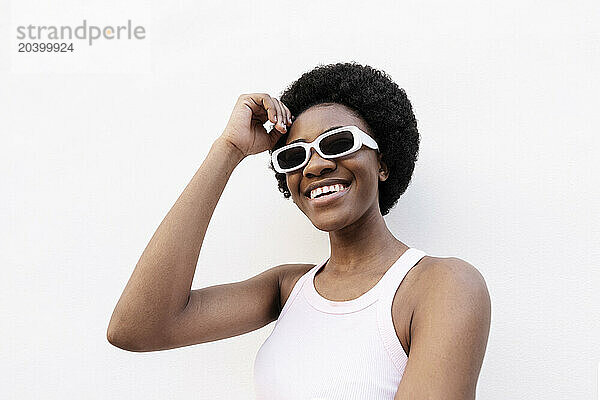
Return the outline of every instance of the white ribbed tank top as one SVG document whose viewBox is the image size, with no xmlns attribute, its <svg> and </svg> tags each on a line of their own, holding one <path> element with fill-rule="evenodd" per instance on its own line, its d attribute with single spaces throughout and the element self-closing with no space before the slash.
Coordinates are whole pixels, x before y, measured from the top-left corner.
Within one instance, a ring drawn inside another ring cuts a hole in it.
<svg viewBox="0 0 600 400">
<path fill-rule="evenodd" d="M 254 364 L 254 387 L 257 400 L 393 400 L 404 371 L 408 358 L 396 334 L 392 320 L 392 301 L 400 284 L 408 272 L 427 253 L 410 247 L 386 272 L 376 285 L 358 298 L 347 301 L 334 301 L 326 299 L 317 292 L 314 285 L 314 277 L 327 260 L 315 266 L 297 281 L 276 322 L 272 332 L 257 352 Z"/>
</svg>

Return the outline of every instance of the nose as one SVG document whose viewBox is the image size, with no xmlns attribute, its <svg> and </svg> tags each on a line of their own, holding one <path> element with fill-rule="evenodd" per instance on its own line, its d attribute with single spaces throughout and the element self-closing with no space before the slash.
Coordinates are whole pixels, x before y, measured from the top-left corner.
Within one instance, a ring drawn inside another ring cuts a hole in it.
<svg viewBox="0 0 600 400">
<path fill-rule="evenodd" d="M 306 177 L 311 177 L 318 176 L 324 173 L 335 170 L 336 166 L 335 160 L 328 159 L 322 158 L 315 150 L 311 148 L 310 151 L 309 161 L 308 162 L 303 169 L 303 175 Z"/>
</svg>

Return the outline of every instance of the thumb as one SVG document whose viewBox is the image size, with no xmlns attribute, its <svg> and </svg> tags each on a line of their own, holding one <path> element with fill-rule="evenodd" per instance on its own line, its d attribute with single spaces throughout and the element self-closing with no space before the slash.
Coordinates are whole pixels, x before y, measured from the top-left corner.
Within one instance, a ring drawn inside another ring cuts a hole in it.
<svg viewBox="0 0 600 400">
<path fill-rule="evenodd" d="M 270 142 L 270 149 L 275 145 L 284 134 L 278 130 L 274 127 L 272 127 L 268 134 Z"/>
</svg>

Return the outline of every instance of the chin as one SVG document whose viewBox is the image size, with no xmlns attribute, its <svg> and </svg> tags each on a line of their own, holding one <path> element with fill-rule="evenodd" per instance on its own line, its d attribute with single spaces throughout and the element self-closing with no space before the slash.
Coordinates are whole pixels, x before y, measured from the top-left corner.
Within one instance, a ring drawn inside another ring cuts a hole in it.
<svg viewBox="0 0 600 400">
<path fill-rule="evenodd" d="M 331 232 L 336 231 L 341 229 L 345 226 L 344 225 L 337 222 L 332 221 L 331 223 L 319 223 L 312 221 L 311 221 L 316 228 L 322 231 L 327 232 Z"/>
<path fill-rule="evenodd" d="M 329 232 L 336 231 L 341 229 L 347 226 L 351 223 L 350 219 L 348 215 L 339 215 L 342 213 L 338 212 L 322 212 L 317 215 L 313 215 L 311 219 L 311 217 L 307 216 L 313 225 L 318 229 L 322 231 Z"/>
</svg>

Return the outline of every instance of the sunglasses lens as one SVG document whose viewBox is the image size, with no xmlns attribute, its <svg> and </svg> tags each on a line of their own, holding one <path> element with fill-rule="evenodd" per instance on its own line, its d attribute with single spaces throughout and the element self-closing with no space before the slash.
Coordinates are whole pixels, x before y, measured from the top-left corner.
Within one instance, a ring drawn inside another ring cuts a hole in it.
<svg viewBox="0 0 600 400">
<path fill-rule="evenodd" d="M 281 152 L 277 156 L 277 161 L 279 165 L 282 169 L 287 169 L 296 167 L 302 164 L 305 160 L 306 152 L 303 147 L 294 147 Z"/>
<path fill-rule="evenodd" d="M 354 146 L 354 137 L 351 131 L 341 131 L 324 138 L 320 143 L 320 150 L 326 155 L 330 156 L 334 156 L 340 154 L 349 150 Z"/>
</svg>

